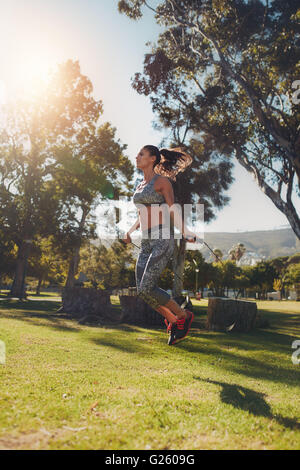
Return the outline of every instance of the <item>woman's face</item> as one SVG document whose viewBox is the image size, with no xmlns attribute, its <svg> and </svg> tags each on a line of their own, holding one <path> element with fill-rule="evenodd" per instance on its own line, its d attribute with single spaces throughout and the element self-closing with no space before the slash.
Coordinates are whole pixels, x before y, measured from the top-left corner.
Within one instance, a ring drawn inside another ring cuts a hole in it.
<svg viewBox="0 0 300 470">
<path fill-rule="evenodd" d="M 156 157 L 152 155 L 150 155 L 150 151 L 146 149 L 142 148 L 141 149 L 136 157 L 136 164 L 137 168 L 144 170 L 149 167 L 153 169 L 153 165 L 156 159 Z"/>
</svg>

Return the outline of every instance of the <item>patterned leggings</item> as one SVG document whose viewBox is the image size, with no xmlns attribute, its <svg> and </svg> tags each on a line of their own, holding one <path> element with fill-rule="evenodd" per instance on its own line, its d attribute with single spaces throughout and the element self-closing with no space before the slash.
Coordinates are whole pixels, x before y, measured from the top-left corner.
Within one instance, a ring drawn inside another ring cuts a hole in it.
<svg viewBox="0 0 300 470">
<path fill-rule="evenodd" d="M 159 225 L 152 229 L 152 234 L 150 234 L 150 228 L 148 231 L 142 232 L 141 249 L 137 259 L 135 272 L 136 278 L 137 295 L 141 298 L 154 309 L 162 305 L 165 305 L 171 298 L 167 292 L 156 285 L 159 278 L 168 261 L 172 255 L 174 250 L 174 234 L 172 230 L 168 238 L 163 238 L 162 234 L 164 229 Z M 149 237 L 159 237 L 157 238 L 142 238 L 145 236 L 145 232 L 148 232 Z"/>
</svg>

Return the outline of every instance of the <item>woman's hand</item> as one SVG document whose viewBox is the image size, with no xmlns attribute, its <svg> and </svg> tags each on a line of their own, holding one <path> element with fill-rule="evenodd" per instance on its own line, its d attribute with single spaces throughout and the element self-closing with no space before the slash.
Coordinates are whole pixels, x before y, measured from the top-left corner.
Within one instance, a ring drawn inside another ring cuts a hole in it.
<svg viewBox="0 0 300 470">
<path fill-rule="evenodd" d="M 197 235 L 189 230 L 187 229 L 185 229 L 183 233 L 182 232 L 183 237 L 187 242 L 194 243 L 196 242 Z"/>
<path fill-rule="evenodd" d="M 121 240 L 125 243 L 128 244 L 132 242 L 130 235 L 127 231 L 125 235 L 125 237 Z"/>
</svg>

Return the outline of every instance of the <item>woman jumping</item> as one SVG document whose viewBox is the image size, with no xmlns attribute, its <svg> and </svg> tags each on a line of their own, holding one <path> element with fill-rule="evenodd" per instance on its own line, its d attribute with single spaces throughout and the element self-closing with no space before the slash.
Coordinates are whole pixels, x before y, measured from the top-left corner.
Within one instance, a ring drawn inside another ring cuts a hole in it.
<svg viewBox="0 0 300 470">
<path fill-rule="evenodd" d="M 141 226 L 142 233 L 141 248 L 137 259 L 135 273 L 136 279 L 137 295 L 147 303 L 155 310 L 165 317 L 165 321 L 169 335 L 168 345 L 172 345 L 185 338 L 188 333 L 194 317 L 193 313 L 180 307 L 170 296 L 167 292 L 157 286 L 157 282 L 163 270 L 174 251 L 174 225 L 178 228 L 186 240 L 192 242 L 196 242 L 196 234 L 192 233 L 185 227 L 181 216 L 177 210 L 176 205 L 169 209 L 174 203 L 174 194 L 172 185 L 169 178 L 176 182 L 175 175 L 183 170 L 192 163 L 192 158 L 179 148 L 159 150 L 156 146 L 144 145 L 136 157 L 136 166 L 144 172 L 144 181 L 138 185 L 133 196 L 133 202 L 138 207 L 139 218 L 126 234 L 123 242 L 128 243 L 132 242 L 130 234 Z M 153 171 L 155 166 L 158 171 Z M 163 203 L 163 208 L 158 207 Z"/>
</svg>

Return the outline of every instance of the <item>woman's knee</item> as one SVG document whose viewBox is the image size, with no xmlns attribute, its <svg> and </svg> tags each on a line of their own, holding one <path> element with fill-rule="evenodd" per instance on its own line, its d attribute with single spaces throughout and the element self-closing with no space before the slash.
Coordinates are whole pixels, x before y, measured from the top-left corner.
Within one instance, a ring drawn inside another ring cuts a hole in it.
<svg viewBox="0 0 300 470">
<path fill-rule="evenodd" d="M 159 303 L 156 298 L 147 291 L 143 290 L 141 290 L 137 292 L 137 294 L 138 298 L 142 299 L 142 300 L 153 308 L 156 309 L 159 305 Z"/>
<path fill-rule="evenodd" d="M 137 290 L 137 295 L 141 297 L 145 297 L 151 295 L 151 291 L 152 289 L 146 286 L 141 283 L 139 286 L 139 288 Z"/>
</svg>

